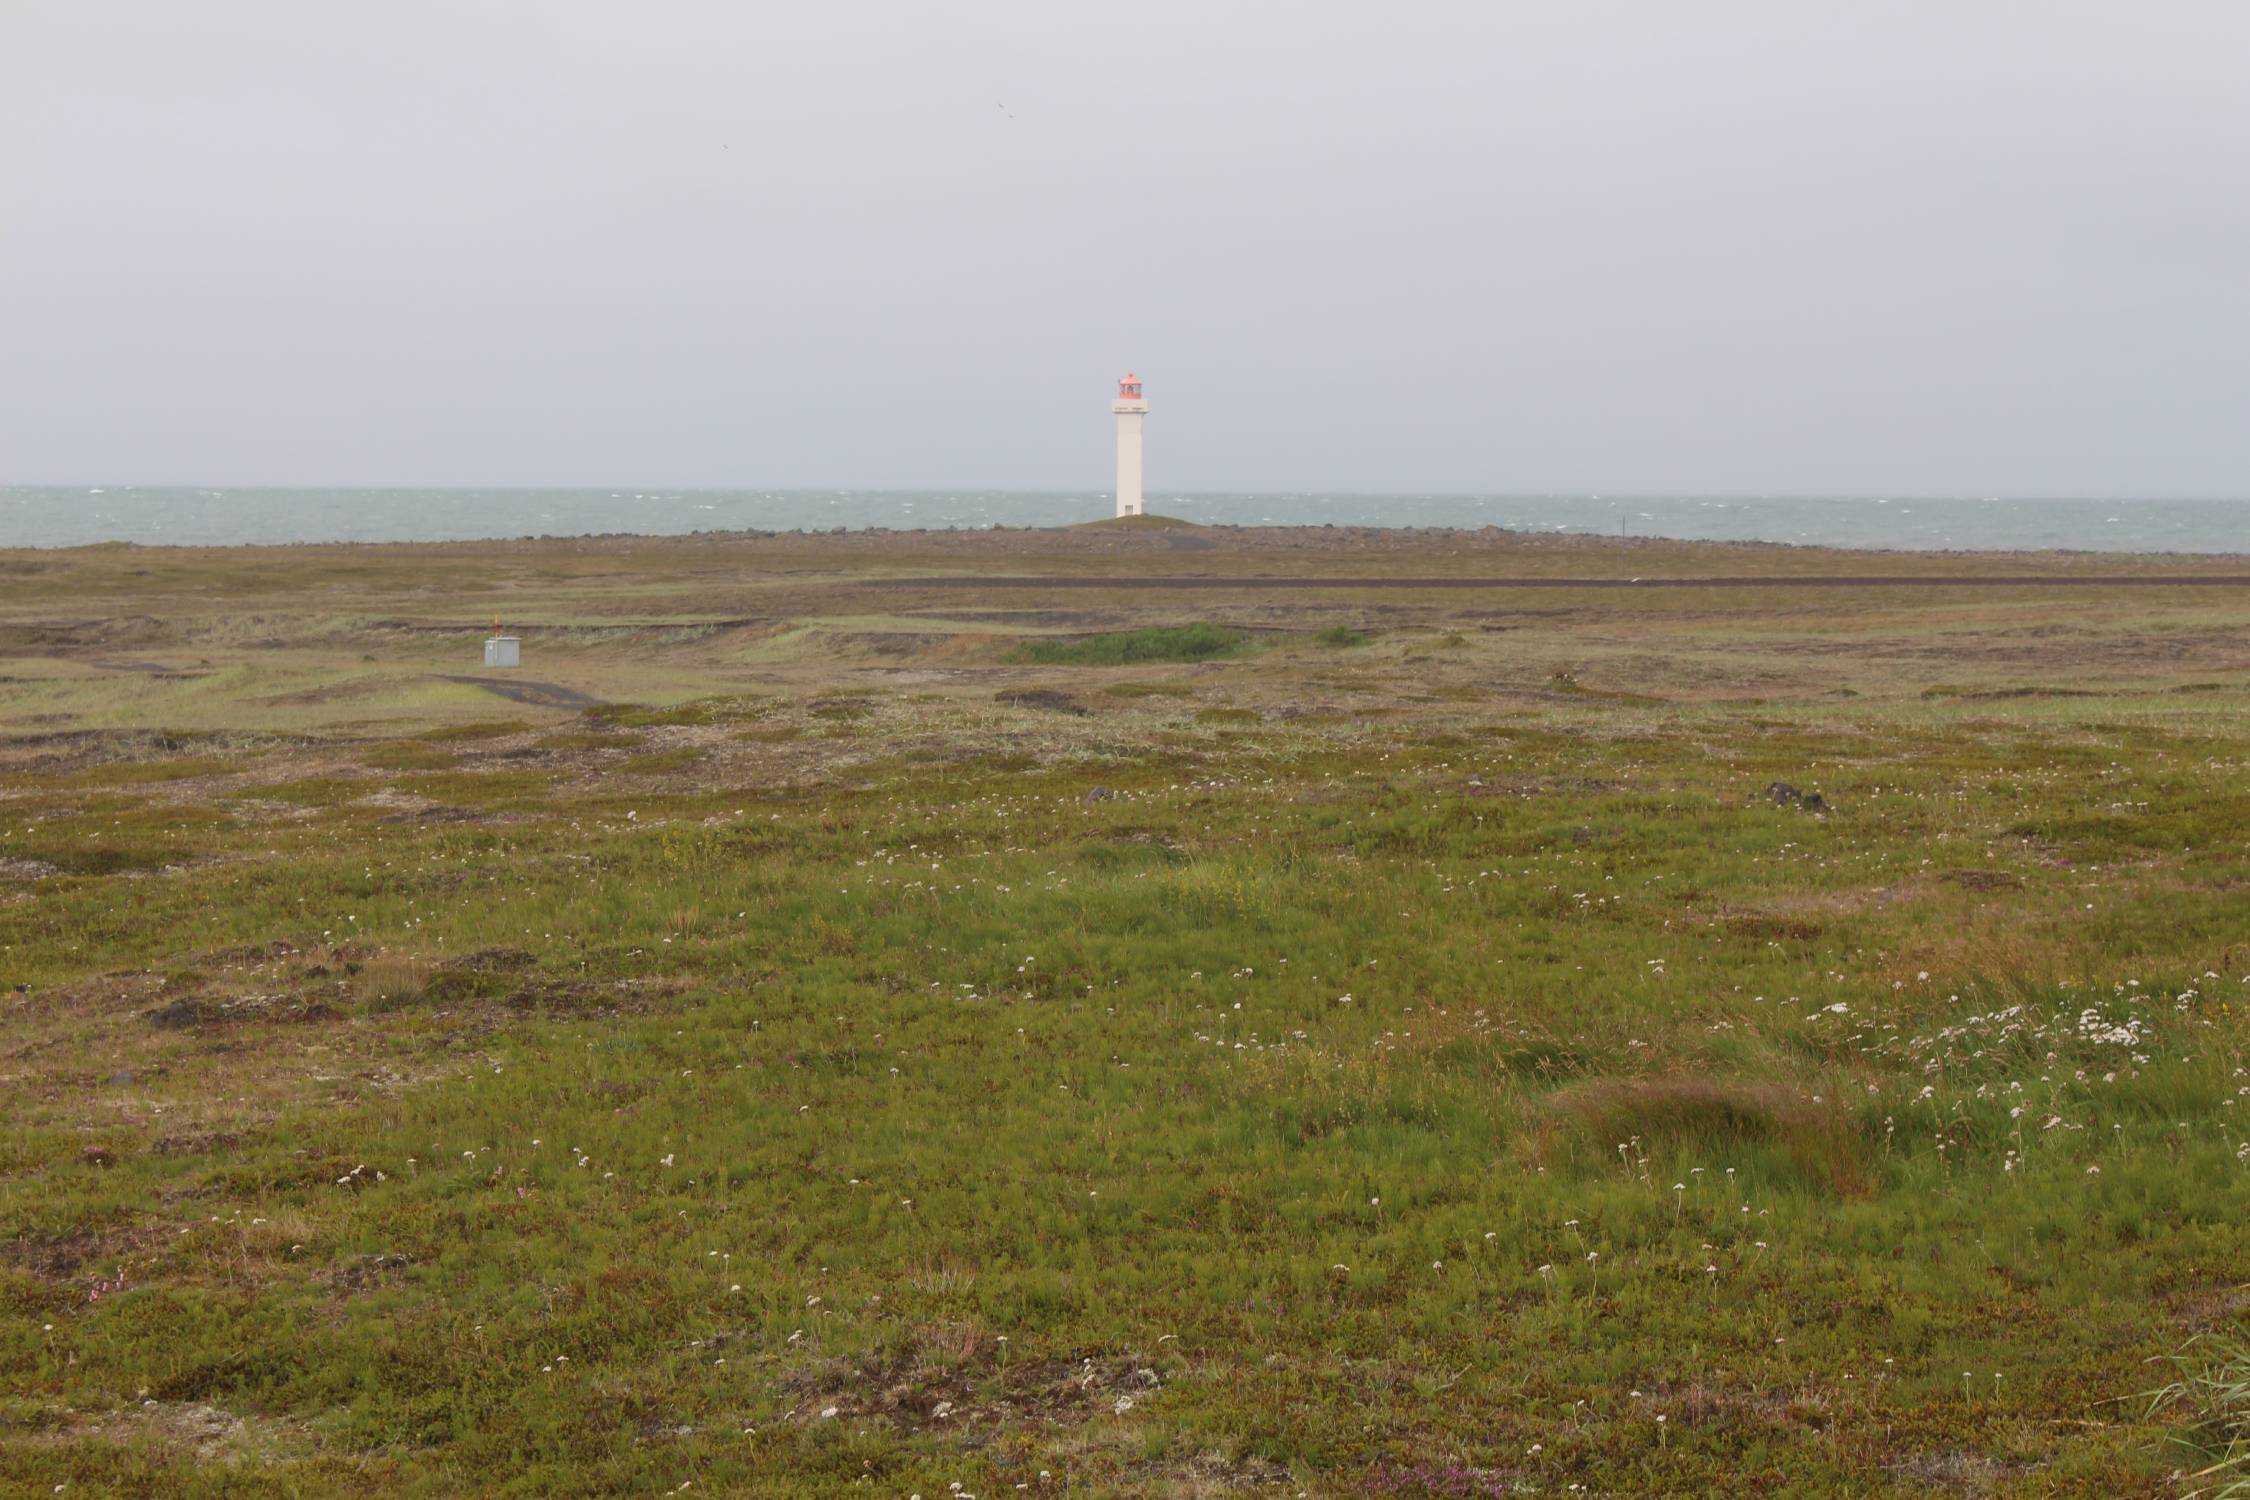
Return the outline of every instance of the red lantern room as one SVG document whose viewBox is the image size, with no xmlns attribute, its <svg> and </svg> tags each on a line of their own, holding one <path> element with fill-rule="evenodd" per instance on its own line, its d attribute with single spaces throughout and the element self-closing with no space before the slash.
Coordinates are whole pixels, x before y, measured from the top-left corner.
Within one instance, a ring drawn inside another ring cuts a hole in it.
<svg viewBox="0 0 2250 1500">
<path fill-rule="evenodd" d="M 1119 385 L 1119 400 L 1136 400 L 1142 397 L 1141 384 L 1136 374 L 1130 373 L 1121 378 Z"/>
</svg>

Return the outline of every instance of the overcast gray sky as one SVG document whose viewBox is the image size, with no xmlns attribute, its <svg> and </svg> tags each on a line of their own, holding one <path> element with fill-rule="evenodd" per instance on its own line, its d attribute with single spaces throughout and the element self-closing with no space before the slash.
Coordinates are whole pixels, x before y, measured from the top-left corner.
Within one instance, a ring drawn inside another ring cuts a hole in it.
<svg viewBox="0 0 2250 1500">
<path fill-rule="evenodd" d="M 1112 381 L 1130 366 L 1147 380 L 1150 489 L 2250 495 L 2250 5 L 2057 0 L 1369 3 L 712 3 L 551 0 L 0 0 L 0 481 L 1108 487 Z"/>
</svg>

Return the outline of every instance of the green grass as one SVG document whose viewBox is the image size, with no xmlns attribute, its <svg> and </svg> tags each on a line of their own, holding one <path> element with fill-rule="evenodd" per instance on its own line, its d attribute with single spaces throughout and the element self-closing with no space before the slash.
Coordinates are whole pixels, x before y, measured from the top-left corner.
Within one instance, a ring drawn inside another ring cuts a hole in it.
<svg viewBox="0 0 2250 1500">
<path fill-rule="evenodd" d="M 445 726 L 425 731 L 416 736 L 420 740 L 433 743 L 457 743 L 478 741 L 511 736 L 528 730 L 530 726 L 519 720 L 503 720 Z"/>
<path fill-rule="evenodd" d="M 590 732 L 566 732 L 542 736 L 535 743 L 539 748 L 558 751 L 573 751 L 593 749 L 625 750 L 638 748 L 646 743 L 645 736 L 609 730 Z"/>
<path fill-rule="evenodd" d="M 589 711 L 587 717 L 595 723 L 628 728 L 738 723 L 758 718 L 767 708 L 762 699 L 753 695 L 702 699 L 661 707 L 626 703 L 604 705 Z"/>
<path fill-rule="evenodd" d="M 269 1463 L 302 1491 L 366 1474 L 399 1493 L 440 1493 L 460 1473 L 524 1494 L 746 1484 L 817 1494 L 868 1464 L 886 1486 L 1004 1490 L 1045 1466 L 1092 1492 L 1184 1486 L 1193 1461 L 1436 1494 L 1460 1466 L 1649 1488 L 1715 1485 L 1755 1444 L 1805 1488 L 1858 1492 L 1877 1456 L 1941 1466 L 1993 1422 L 2061 1409 L 2081 1422 L 2037 1448 L 2039 1484 L 2130 1491 L 2160 1465 L 2156 1435 L 2101 1407 L 2167 1339 L 2149 1309 L 2250 1252 L 2250 1189 L 2226 1133 L 2240 998 L 2196 978 L 2231 939 L 2224 910 L 2125 875 L 2081 922 L 2080 884 L 2007 857 L 2021 888 L 1981 892 L 1918 875 L 1922 848 L 1965 832 L 1933 792 L 1963 773 L 2005 785 L 2011 767 L 1814 737 L 1788 756 L 1861 765 L 1824 781 L 1852 821 L 1824 823 L 1741 799 L 1645 740 L 1584 760 L 1307 737 L 1288 776 L 1254 793 L 1105 769 L 1127 795 L 1088 805 L 1086 770 L 908 772 L 801 808 L 744 787 L 615 805 L 549 801 L 533 825 L 419 829 L 358 819 L 215 840 L 273 852 L 138 892 L 129 917 L 97 881 L 0 928 L 44 995 L 83 969 L 164 958 L 217 1015 L 241 991 L 308 995 L 332 1017 L 151 1031 L 133 1000 L 88 1044 L 169 1114 L 218 1115 L 199 1079 L 249 1066 L 257 1108 L 224 1149 L 156 1148 L 177 1127 L 141 1108 L 97 1127 L 116 1168 L 80 1167 L 75 1097 L 24 1111 L 0 1213 L 15 1242 L 84 1244 L 68 1275 L 19 1259 L 0 1279 L 15 1331 L 0 1347 L 11 1390 L 131 1427 L 129 1397 L 251 1414 L 271 1428 Z M 144 1444 L 8 1445 L 0 1458 L 23 1484 L 192 1486 L 202 1469 L 150 1436 Z M 1649 782 L 1505 805 L 1441 796 L 1466 773 L 1627 771 Z M 321 1035 L 352 1053 L 343 1073 L 423 1075 L 339 1109 L 331 1085 L 243 1061 Z M 2242 790 L 2212 782 L 2199 801 L 2225 825 Z M 2051 834 L 2103 861 L 2113 829 Z M 1912 898 L 1862 909 L 1853 893 L 1904 880 Z M 85 1288 L 123 1268 L 128 1289 L 89 1305 Z M 1047 1428 L 998 1413 L 1059 1402 Z M 212 957 L 280 939 L 292 956 Z M 1795 902 L 1824 916 L 1744 921 Z"/>
<path fill-rule="evenodd" d="M 702 759 L 701 752 L 691 747 L 633 755 L 622 762 L 618 769 L 627 773 L 648 774 L 684 769 L 692 766 Z"/>
<path fill-rule="evenodd" d="M 1124 682 L 1108 685 L 1103 689 L 1104 695 L 1125 699 L 1170 698 L 1193 698 L 1195 689 L 1189 684 L 1165 682 Z"/>
<path fill-rule="evenodd" d="M 1248 648 L 1247 638 L 1237 631 L 1205 622 L 1186 625 L 1102 633 L 1071 639 L 1033 640 L 1019 647 L 1014 658 L 1023 662 L 1044 665 L 1105 667 L 1157 663 L 1199 662 L 1239 655 Z"/>
<path fill-rule="evenodd" d="M 456 741 L 447 739 L 430 743 L 402 742 L 372 749 L 365 755 L 365 763 L 378 769 L 419 771 L 451 769 L 462 761 L 459 755 L 443 747 Z"/>
<path fill-rule="evenodd" d="M 2191 1478 L 2191 1495 L 2217 1500 L 2239 1500 L 2250 1493 L 2250 1347 L 2237 1340 L 2223 1339 L 2208 1347 L 2192 1346 L 2171 1360 L 2179 1376 L 2155 1392 L 2155 1408 L 2188 1415 L 2190 1426 L 2180 1439 L 2198 1463 Z"/>
<path fill-rule="evenodd" d="M 1202 710 L 1056 672 L 1084 716 L 996 708 L 1014 674 L 929 631 L 926 655 L 754 670 L 663 708 L 550 714 L 412 741 L 430 721 L 195 742 L 191 762 L 139 730 L 60 738 L 27 726 L 0 799 L 0 984 L 9 1129 L 0 1133 L 0 1493 L 170 1495 L 982 1494 L 2167 1494 L 2237 1441 L 2250 1242 L 2250 943 L 2241 928 L 2250 786 L 2239 688 L 2205 689 L 2248 621 L 2219 618 L 2152 669 L 2137 652 L 2164 612 L 2083 590 L 2028 625 L 2023 606 L 1804 604 L 1776 646 L 1753 617 L 1615 613 L 1494 622 L 1451 603 L 1384 639 L 1458 622 L 1463 646 L 1381 675 L 1311 652 L 1207 657 Z M 2037 657 L 2095 611 L 2143 694 L 2026 700 L 1990 690 L 2096 669 Z M 588 646 L 579 681 L 690 680 L 696 643 Z M 1263 594 L 1214 613 L 1304 641 L 1327 624 Z M 1825 816 L 1772 800 L 1773 781 L 1823 793 Z"/>
</svg>

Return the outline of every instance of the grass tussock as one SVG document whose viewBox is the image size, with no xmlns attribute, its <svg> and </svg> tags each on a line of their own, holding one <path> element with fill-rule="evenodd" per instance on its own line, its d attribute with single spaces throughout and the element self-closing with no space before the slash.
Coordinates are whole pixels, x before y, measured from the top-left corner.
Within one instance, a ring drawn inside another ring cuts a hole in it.
<svg viewBox="0 0 2250 1500">
<path fill-rule="evenodd" d="M 1597 1149 L 1614 1153 L 1627 1163 L 1649 1161 L 1665 1166 L 1723 1164 L 1751 1155 L 1773 1163 L 1786 1162 L 1798 1180 L 1841 1194 L 1858 1195 L 1868 1190 L 1866 1153 L 1858 1124 L 1828 1098 L 1773 1083 L 1696 1074 L 1674 1074 L 1651 1077 L 1595 1079 L 1556 1095 L 1552 1106 Z"/>
<path fill-rule="evenodd" d="M 2250 1495 L 2250 1344 L 2236 1338 L 2207 1338 L 2194 1341 L 2171 1359 L 2178 1377 L 2153 1393 L 2151 1412 L 2166 1412 L 2183 1419 L 2187 1425 L 2179 1440 L 2197 1454 L 2198 1463 L 2183 1500 L 2243 1500 Z"/>
<path fill-rule="evenodd" d="M 436 968 L 426 960 L 415 956 L 386 952 L 367 960 L 352 977 L 352 991 L 357 1000 L 374 1010 L 394 1010 L 417 1003 L 427 997 Z"/>
</svg>

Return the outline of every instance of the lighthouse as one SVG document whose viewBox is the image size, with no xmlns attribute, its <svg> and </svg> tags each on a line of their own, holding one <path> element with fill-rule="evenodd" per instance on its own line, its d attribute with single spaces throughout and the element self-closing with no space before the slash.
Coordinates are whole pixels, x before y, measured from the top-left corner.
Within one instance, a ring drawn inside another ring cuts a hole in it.
<svg viewBox="0 0 2250 1500">
<path fill-rule="evenodd" d="M 1128 373 L 1120 380 L 1117 398 L 1111 406 L 1117 420 L 1117 456 L 1116 517 L 1140 516 L 1144 513 L 1142 490 L 1142 452 L 1143 420 L 1148 409 L 1137 374 Z"/>
</svg>

